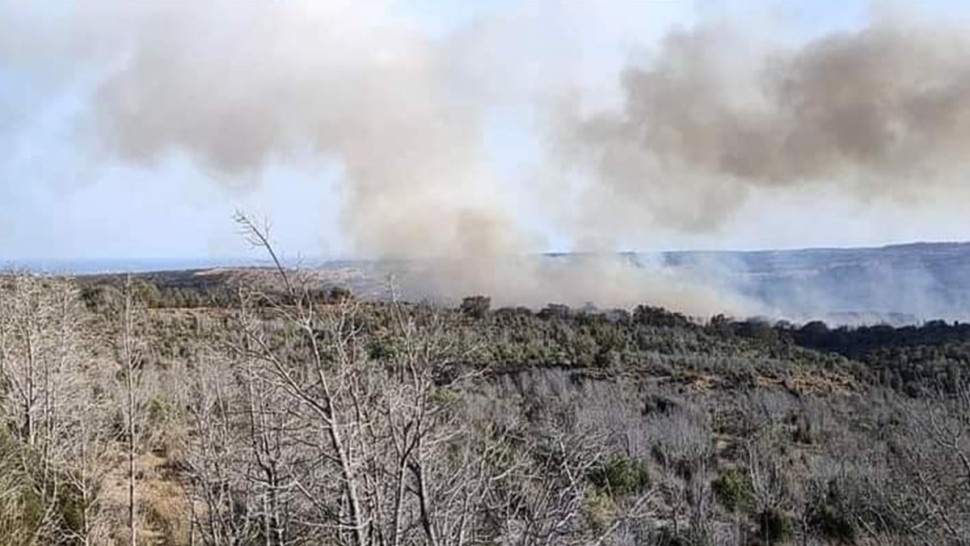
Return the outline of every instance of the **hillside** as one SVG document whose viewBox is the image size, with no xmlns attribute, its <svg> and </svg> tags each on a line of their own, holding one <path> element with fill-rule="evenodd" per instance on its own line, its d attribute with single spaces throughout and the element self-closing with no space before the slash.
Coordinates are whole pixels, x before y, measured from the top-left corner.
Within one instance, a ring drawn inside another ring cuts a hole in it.
<svg viewBox="0 0 970 546">
<path fill-rule="evenodd" d="M 937 318 L 970 319 L 970 243 L 921 243 L 871 248 L 824 249 L 745 252 L 678 252 L 664 254 L 667 265 L 689 269 L 713 268 L 740 292 L 790 316 L 804 318 L 820 318 L 850 323 L 886 320 L 894 323 L 913 322 Z"/>
<path fill-rule="evenodd" d="M 357 300 L 345 290 L 323 290 L 315 272 L 289 292 L 266 269 L 242 273 L 209 271 L 134 277 L 129 289 L 120 276 L 73 280 L 5 276 L 0 298 L 4 435 L 0 437 L 0 489 L 9 501 L 0 510 L 0 544 L 18 544 L 24 534 L 46 538 L 35 544 L 76 544 L 75 536 L 91 544 L 121 544 L 125 539 L 127 487 L 133 483 L 140 540 L 156 545 L 297 543 L 310 545 L 371 544 L 350 522 L 365 521 L 368 532 L 396 534 L 410 544 L 833 544 L 962 544 L 970 539 L 970 498 L 961 461 L 968 456 L 970 324 L 930 322 L 918 327 L 831 328 L 822 323 L 790 324 L 714 317 L 701 321 L 645 304 L 630 311 L 577 310 L 562 306 L 493 309 L 486 297 L 468 297 L 457 308 Z"/>
<path fill-rule="evenodd" d="M 970 243 L 922 243 L 871 248 L 819 249 L 737 252 L 702 252 L 628 253 L 623 255 L 631 267 L 642 269 L 644 276 L 650 276 L 657 267 L 669 268 L 760 304 L 769 318 L 784 318 L 799 321 L 822 320 L 835 324 L 914 324 L 933 319 L 970 320 Z M 230 265 L 154 271 L 161 264 L 154 262 L 143 264 L 149 270 L 135 269 L 135 273 L 163 289 L 196 289 L 215 290 L 242 279 L 270 288 L 276 281 L 271 268 L 246 266 L 244 260 L 236 260 Z M 366 299 L 380 300 L 388 295 L 388 278 L 395 274 L 406 274 L 410 265 L 406 262 L 339 261 L 312 263 L 304 271 L 323 287 L 341 286 Z M 118 264 L 104 263 L 96 273 L 87 272 L 84 282 L 98 282 L 119 272 Z M 578 255 L 550 254 L 535 257 L 539 261 L 568 266 Z"/>
</svg>

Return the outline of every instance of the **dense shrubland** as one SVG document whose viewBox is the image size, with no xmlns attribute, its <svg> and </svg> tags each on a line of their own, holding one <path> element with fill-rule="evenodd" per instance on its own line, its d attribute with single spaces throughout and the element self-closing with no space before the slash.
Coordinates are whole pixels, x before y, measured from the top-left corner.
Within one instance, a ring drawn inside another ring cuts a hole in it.
<svg viewBox="0 0 970 546">
<path fill-rule="evenodd" d="M 75 281 L 9 273 L 0 286 L 0 544 L 316 545 L 641 544 L 673 545 L 866 544 L 970 544 L 970 392 L 967 388 L 970 326 L 938 322 L 909 327 L 840 328 L 715 317 L 704 322 L 648 306 L 624 310 L 491 308 L 486 297 L 470 297 L 454 310 L 423 304 L 357 301 L 345 290 L 321 289 L 297 272 L 282 271 L 278 291 L 232 286 L 172 289 L 139 277 Z"/>
</svg>

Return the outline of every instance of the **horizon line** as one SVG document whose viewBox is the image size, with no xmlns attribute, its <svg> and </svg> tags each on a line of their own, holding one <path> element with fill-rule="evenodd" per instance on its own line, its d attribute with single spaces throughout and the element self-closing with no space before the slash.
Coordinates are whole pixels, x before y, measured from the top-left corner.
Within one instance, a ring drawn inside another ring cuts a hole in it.
<svg viewBox="0 0 970 546">
<path fill-rule="evenodd" d="M 272 260 L 266 257 L 232 256 L 219 256 L 211 257 L 195 256 L 101 257 L 78 257 L 74 258 L 52 257 L 0 258 L 0 270 L 21 268 L 32 269 L 51 269 L 63 272 L 77 266 L 85 266 L 80 269 L 107 267 L 116 270 L 124 266 L 133 266 L 132 271 L 148 272 L 153 271 L 143 267 L 154 265 L 160 266 L 180 264 L 180 269 L 209 268 L 225 266 L 242 266 L 246 267 L 273 266 Z M 970 240 L 948 240 L 932 241 L 918 240 L 909 242 L 896 242 L 879 245 L 843 246 L 819 246 L 764 248 L 714 249 L 706 248 L 654 250 L 633 250 L 629 249 L 608 251 L 552 250 L 524 253 L 520 256 L 546 256 L 550 257 L 591 255 L 684 254 L 742 254 L 784 252 L 840 251 L 853 250 L 877 250 L 916 246 L 970 245 Z M 409 258 L 300 256 L 293 258 L 283 256 L 283 265 L 296 265 L 301 263 L 330 264 L 345 262 L 372 263 L 448 258 L 421 257 Z"/>
</svg>

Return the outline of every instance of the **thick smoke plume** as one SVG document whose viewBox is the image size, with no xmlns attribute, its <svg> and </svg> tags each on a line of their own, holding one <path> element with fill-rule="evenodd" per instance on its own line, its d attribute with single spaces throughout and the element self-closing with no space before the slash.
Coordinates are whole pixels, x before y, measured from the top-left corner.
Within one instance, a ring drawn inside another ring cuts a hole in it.
<svg viewBox="0 0 970 546">
<path fill-rule="evenodd" d="M 207 3 L 99 4 L 70 25 L 80 38 L 93 41 L 83 54 L 113 58 L 92 100 L 99 141 L 122 160 L 148 164 L 182 153 L 209 170 L 215 180 L 258 180 L 267 164 L 311 156 L 338 164 L 343 173 L 341 222 L 359 257 L 440 259 L 431 270 L 402 276 L 416 293 L 453 297 L 474 292 L 490 293 L 504 303 L 586 302 L 617 306 L 645 300 L 700 314 L 723 310 L 756 311 L 738 298 L 661 267 L 635 268 L 620 259 L 585 260 L 566 269 L 522 256 L 540 249 L 514 216 L 483 147 L 484 100 L 455 82 L 448 40 L 434 41 L 390 15 L 383 3 L 331 0 L 324 2 Z M 970 154 L 970 47 L 959 31 L 878 21 L 859 31 L 820 38 L 798 46 L 770 46 L 749 42 L 722 25 L 670 33 L 652 62 L 630 65 L 621 76 L 622 106 L 593 113 L 548 105 L 553 145 L 540 183 L 526 192 L 568 238 L 601 241 L 598 251 L 615 250 L 615 240 L 656 227 L 687 232 L 717 229 L 737 211 L 751 192 L 829 184 L 861 199 L 896 198 L 964 189 L 959 173 Z M 566 168 L 572 178 L 579 168 L 579 194 L 545 183 Z M 557 82 L 549 81 L 542 96 L 558 95 Z"/>
<path fill-rule="evenodd" d="M 796 47 L 769 47 L 744 39 L 729 28 L 715 26 L 671 33 L 663 42 L 657 59 L 645 66 L 631 66 L 622 74 L 623 106 L 619 110 L 565 118 L 556 135 L 565 157 L 576 158 L 592 171 L 591 201 L 600 205 L 591 212 L 608 211 L 615 221 L 617 211 L 666 226 L 695 231 L 714 229 L 733 215 L 751 191 L 829 184 L 856 198 L 909 200 L 937 196 L 933 192 L 966 193 L 965 172 L 970 156 L 970 41 L 961 29 L 877 20 L 861 30 L 825 36 Z"/>
<path fill-rule="evenodd" d="M 228 20 L 223 10 L 161 12 L 140 21 L 130 58 L 101 85 L 96 104 L 102 139 L 125 159 L 146 163 L 176 151 L 186 153 L 219 177 L 238 178 L 256 175 L 268 162 L 307 151 L 337 161 L 344 171 L 342 222 L 358 253 L 366 257 L 419 259 L 403 266 L 396 278 L 411 295 L 454 299 L 472 293 L 487 293 L 503 304 L 541 305 L 550 301 L 620 305 L 648 301 L 700 314 L 739 307 L 739 300 L 657 268 L 649 274 L 610 254 L 564 264 L 525 255 L 535 249 L 500 203 L 500 184 L 484 159 L 481 106 L 456 93 L 446 74 L 445 51 L 409 29 L 381 24 L 383 14 L 360 4 L 318 3 L 234 6 Z"/>
<path fill-rule="evenodd" d="M 130 59 L 102 85 L 96 104 L 103 138 L 126 159 L 138 161 L 152 160 L 171 152 L 185 152 L 215 173 L 233 179 L 255 175 L 271 161 L 296 156 L 308 151 L 339 162 L 346 182 L 342 220 L 360 252 L 366 256 L 403 257 L 447 255 L 456 248 L 477 248 L 484 252 L 508 248 L 510 220 L 490 204 L 493 185 L 481 154 L 479 112 L 450 96 L 438 72 L 434 50 L 414 32 L 382 23 L 382 14 L 363 3 L 362 2 L 246 3 L 187 9 L 183 6 L 141 20 Z"/>
</svg>

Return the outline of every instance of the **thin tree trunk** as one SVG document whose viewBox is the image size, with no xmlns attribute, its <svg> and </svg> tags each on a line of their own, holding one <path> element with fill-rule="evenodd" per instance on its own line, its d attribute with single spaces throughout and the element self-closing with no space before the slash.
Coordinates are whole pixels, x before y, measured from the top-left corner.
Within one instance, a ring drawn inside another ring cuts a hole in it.
<svg viewBox="0 0 970 546">
<path fill-rule="evenodd" d="M 421 524 L 425 532 L 429 545 L 434 546 L 438 546 L 438 540 L 432 520 L 430 502 L 430 498 L 428 490 L 423 467 L 420 462 L 414 462 L 411 467 L 417 481 Z"/>
<path fill-rule="evenodd" d="M 128 443 L 127 447 L 128 467 L 128 480 L 129 504 L 128 508 L 129 530 L 129 542 L 130 546 L 136 546 L 137 542 L 136 531 L 136 499 L 135 484 L 136 480 L 135 465 L 135 434 L 134 411 L 135 408 L 133 382 L 131 375 L 132 370 L 129 368 L 127 375 L 128 421 Z"/>
<path fill-rule="evenodd" d="M 86 424 L 83 418 L 79 424 L 81 430 L 80 461 L 80 471 L 79 480 L 82 506 L 81 515 L 81 524 L 82 542 L 83 546 L 88 546 L 90 543 L 90 524 L 89 519 L 90 503 L 88 487 L 87 458 L 87 445 Z"/>
<path fill-rule="evenodd" d="M 132 333 L 132 319 L 131 280 L 129 275 L 126 280 L 125 301 L 124 307 L 123 342 L 127 403 L 127 427 L 128 491 L 128 506 L 129 546 L 137 546 L 137 530 L 136 519 L 137 515 L 136 494 L 136 438 L 135 413 L 136 407 L 135 396 L 134 371 L 135 367 L 131 337 Z"/>
</svg>

